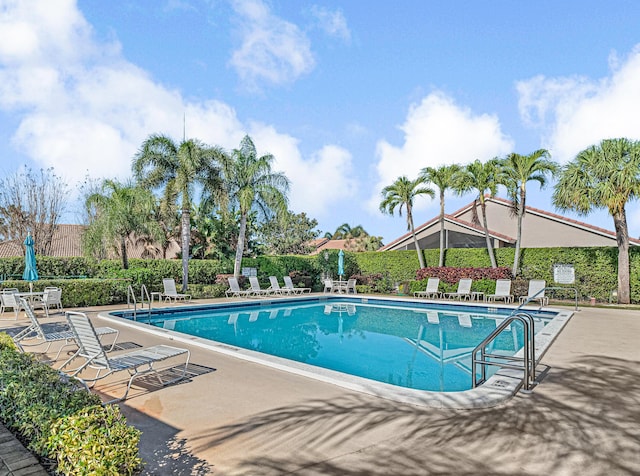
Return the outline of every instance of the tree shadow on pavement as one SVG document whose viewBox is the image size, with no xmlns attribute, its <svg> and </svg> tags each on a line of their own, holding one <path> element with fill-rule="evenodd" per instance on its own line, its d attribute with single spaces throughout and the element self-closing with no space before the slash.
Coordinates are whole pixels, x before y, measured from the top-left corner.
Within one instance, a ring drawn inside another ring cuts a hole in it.
<svg viewBox="0 0 640 476">
<path fill-rule="evenodd" d="M 329 401 L 311 401 L 301 405 L 278 408 L 230 425 L 218 428 L 197 438 L 195 451 L 221 446 L 236 448 L 243 457 L 234 463 L 237 473 L 264 476 L 286 474 L 363 476 L 396 474 L 409 475 L 523 475 L 527 474 L 624 475 L 640 475 L 640 362 L 593 355 L 583 357 L 566 368 L 552 368 L 541 385 L 528 395 L 519 394 L 507 403 L 493 408 L 466 410 L 447 410 L 411 406 L 362 395 L 347 396 Z"/>
</svg>

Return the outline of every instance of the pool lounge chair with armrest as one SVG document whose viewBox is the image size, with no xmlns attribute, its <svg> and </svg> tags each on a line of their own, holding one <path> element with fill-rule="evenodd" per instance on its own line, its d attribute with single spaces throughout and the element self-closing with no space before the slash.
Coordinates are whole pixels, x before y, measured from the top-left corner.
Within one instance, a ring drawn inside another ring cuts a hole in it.
<svg viewBox="0 0 640 476">
<path fill-rule="evenodd" d="M 489 301 L 504 300 L 506 304 L 514 301 L 514 297 L 511 293 L 511 285 L 512 283 L 510 279 L 497 279 L 496 284 L 495 293 L 486 296 L 486 300 Z"/>
<path fill-rule="evenodd" d="M 287 288 L 284 288 L 280 286 L 278 280 L 276 276 L 271 276 L 269 277 L 270 283 L 270 287 L 267 289 L 271 291 L 275 294 L 283 295 L 284 294 L 293 294 L 293 291 Z"/>
<path fill-rule="evenodd" d="M 440 279 L 436 277 L 429 277 L 427 283 L 425 291 L 418 291 L 414 292 L 414 297 L 436 298 L 440 298 L 441 294 L 438 289 L 439 285 Z"/>
<path fill-rule="evenodd" d="M 520 296 L 519 300 L 520 304 L 524 304 L 528 300 L 532 301 L 536 301 L 542 306 L 546 306 L 549 302 L 549 298 L 545 296 L 546 280 L 530 280 L 529 283 L 528 294 L 525 296 Z"/>
<path fill-rule="evenodd" d="M 290 276 L 286 275 L 282 277 L 284 282 L 284 287 L 291 290 L 295 293 L 298 294 L 302 294 L 306 292 L 310 293 L 311 292 L 311 288 L 299 287 L 294 286 L 294 285 Z"/>
<path fill-rule="evenodd" d="M 225 293 L 226 297 L 235 297 L 248 296 L 252 294 L 252 290 L 245 290 L 241 289 L 237 280 L 235 277 L 229 277 L 228 282 L 230 287 Z"/>
<path fill-rule="evenodd" d="M 256 276 L 250 276 L 249 279 L 251 290 L 252 291 L 251 295 L 259 297 L 262 296 L 269 296 L 275 294 L 270 290 L 261 288 L 258 280 Z"/>
<path fill-rule="evenodd" d="M 69 324 L 80 348 L 75 357 L 85 359 L 84 363 L 77 368 L 65 372 L 83 382 L 87 388 L 91 387 L 99 380 L 119 371 L 128 371 L 130 376 L 125 393 L 122 397 L 114 399 L 106 403 L 112 403 L 125 400 L 135 379 L 148 374 L 155 374 L 162 386 L 179 381 L 185 378 L 190 356 L 190 350 L 162 344 L 136 350 L 110 357 L 105 352 L 99 340 L 94 326 L 84 313 L 67 311 L 66 316 Z M 154 368 L 154 364 L 186 354 L 186 360 L 181 373 L 175 378 L 164 382 L 158 369 Z M 88 368 L 96 371 L 95 376 L 90 378 L 79 376 Z M 72 361 L 65 362 L 65 366 Z M 101 375 L 102 371 L 106 372 Z"/>
<path fill-rule="evenodd" d="M 187 294 L 182 294 L 177 292 L 175 280 L 172 278 L 164 278 L 163 281 L 163 285 L 164 291 L 162 294 L 162 296 L 165 300 L 170 302 L 172 299 L 175 303 L 178 299 L 182 299 L 185 301 L 191 301 L 191 295 Z"/>
<path fill-rule="evenodd" d="M 450 299 L 456 299 L 460 300 L 465 299 L 471 299 L 471 293 L 472 279 L 464 278 L 459 280 L 457 291 L 443 294 L 444 297 Z"/>
<path fill-rule="evenodd" d="M 49 350 L 53 342 L 62 342 L 63 344 L 58 350 L 57 354 L 50 362 L 54 362 L 58 359 L 63 349 L 72 345 L 77 346 L 74 333 L 70 330 L 46 333 L 41 326 L 32 308 L 24 298 L 20 298 L 21 306 L 24 310 L 31 323 L 28 327 L 24 329 L 13 337 L 13 340 L 20 350 L 23 352 L 25 347 L 34 347 L 47 344 L 43 352 L 45 355 Z M 100 327 L 95 329 L 98 336 L 116 334 L 107 352 L 109 352 L 113 350 L 119 335 L 119 331 L 109 327 Z"/>
</svg>

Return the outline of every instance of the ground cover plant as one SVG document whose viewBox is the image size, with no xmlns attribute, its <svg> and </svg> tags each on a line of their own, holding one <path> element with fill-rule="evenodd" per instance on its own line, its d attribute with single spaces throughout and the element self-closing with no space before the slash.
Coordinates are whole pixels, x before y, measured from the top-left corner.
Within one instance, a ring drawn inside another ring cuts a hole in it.
<svg viewBox="0 0 640 476">
<path fill-rule="evenodd" d="M 85 387 L 77 380 L 67 378 L 47 365 L 37 361 L 32 354 L 19 353 L 10 336 L 0 332 L 0 419 L 41 461 L 52 473 L 64 475 L 132 475 L 137 473 L 142 463 L 138 453 L 140 432 L 127 424 L 118 407 L 112 405 L 102 406 L 99 397 L 86 391 Z"/>
</svg>

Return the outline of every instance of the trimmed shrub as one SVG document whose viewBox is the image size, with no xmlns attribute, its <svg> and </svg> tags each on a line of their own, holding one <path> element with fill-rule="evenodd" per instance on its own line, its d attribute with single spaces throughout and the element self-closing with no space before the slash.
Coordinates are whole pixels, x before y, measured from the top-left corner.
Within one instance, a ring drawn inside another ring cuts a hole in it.
<svg viewBox="0 0 640 476">
<path fill-rule="evenodd" d="M 79 381 L 70 379 L 44 364 L 36 361 L 33 355 L 18 352 L 11 338 L 6 333 L 0 333 L 0 418 L 5 425 L 19 436 L 25 446 L 57 470 L 57 474 L 132 474 L 140 465 L 141 461 L 138 455 L 139 431 L 134 428 L 127 426 L 117 407 L 102 407 L 98 396 L 89 393 Z M 80 426 L 70 434 L 67 429 Z M 106 457 L 111 458 L 109 462 L 102 461 Z M 103 470 L 108 465 L 109 471 Z"/>
<path fill-rule="evenodd" d="M 511 270 L 505 267 L 493 268 L 480 268 L 466 267 L 462 268 L 442 267 L 430 267 L 419 269 L 416 274 L 416 280 L 424 280 L 430 277 L 438 277 L 442 282 L 452 284 L 457 284 L 461 278 L 470 278 L 475 281 L 482 280 L 511 279 Z"/>
</svg>

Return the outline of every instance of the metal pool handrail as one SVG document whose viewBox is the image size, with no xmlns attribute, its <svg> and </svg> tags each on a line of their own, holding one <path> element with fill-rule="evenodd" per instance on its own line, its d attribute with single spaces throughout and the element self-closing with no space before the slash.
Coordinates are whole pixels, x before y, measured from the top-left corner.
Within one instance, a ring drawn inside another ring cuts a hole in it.
<svg viewBox="0 0 640 476">
<path fill-rule="evenodd" d="M 136 320 L 137 316 L 137 304 L 138 302 L 134 291 L 132 285 L 129 285 L 127 289 L 127 309 L 133 304 L 133 319 Z M 151 310 L 151 301 L 146 286 L 142 283 L 140 295 L 141 303 L 141 309 L 143 310 L 145 306 L 145 293 L 147 298 L 148 308 L 148 313 L 150 316 Z"/>
<path fill-rule="evenodd" d="M 486 366 L 497 366 L 501 368 L 506 368 L 524 371 L 524 384 L 525 390 L 529 391 L 535 383 L 535 370 L 536 366 L 535 353 L 534 320 L 530 314 L 521 311 L 521 313 L 513 314 L 508 317 L 472 351 L 472 387 L 475 388 L 480 384 L 486 381 Z M 487 352 L 487 347 L 508 325 L 517 320 L 523 324 L 524 352 L 522 357 L 500 355 Z M 476 379 L 477 373 L 476 368 L 480 364 L 480 380 Z M 502 361 L 490 360 L 487 359 L 499 359 Z M 477 357 L 480 352 L 480 358 Z"/>
</svg>

